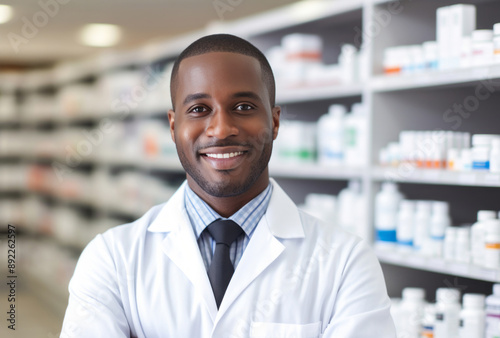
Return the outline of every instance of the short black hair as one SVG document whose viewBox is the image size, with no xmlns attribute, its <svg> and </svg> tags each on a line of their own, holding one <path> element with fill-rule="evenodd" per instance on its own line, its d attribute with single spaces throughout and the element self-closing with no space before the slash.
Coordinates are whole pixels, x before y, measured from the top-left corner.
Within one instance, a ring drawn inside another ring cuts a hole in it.
<svg viewBox="0 0 500 338">
<path fill-rule="evenodd" d="M 174 64 L 171 76 L 170 87 L 172 106 L 174 108 L 174 100 L 177 82 L 177 77 L 180 64 L 183 60 L 189 57 L 200 55 L 212 52 L 227 52 L 240 54 L 252 57 L 258 60 L 261 70 L 263 80 L 267 87 L 271 103 L 271 107 L 275 107 L 275 82 L 273 73 L 270 65 L 264 54 L 256 47 L 248 41 L 236 36 L 228 34 L 213 34 L 201 38 L 193 42 L 185 49 L 181 53 L 177 58 Z"/>
</svg>

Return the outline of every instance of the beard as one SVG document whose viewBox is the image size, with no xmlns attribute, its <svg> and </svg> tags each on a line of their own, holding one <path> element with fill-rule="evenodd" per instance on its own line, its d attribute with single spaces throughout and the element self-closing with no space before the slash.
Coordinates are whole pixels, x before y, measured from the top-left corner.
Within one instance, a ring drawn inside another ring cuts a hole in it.
<svg viewBox="0 0 500 338">
<path fill-rule="evenodd" d="M 197 184 L 200 188 L 208 194 L 215 197 L 231 197 L 239 195 L 246 192 L 251 188 L 266 169 L 268 165 L 272 151 L 272 138 L 265 142 L 262 152 L 259 154 L 254 152 L 254 147 L 250 148 L 251 155 L 246 159 L 250 163 L 251 161 L 249 173 L 246 177 L 236 182 L 230 176 L 230 171 L 220 170 L 219 173 L 225 174 L 229 179 L 218 182 L 210 181 L 205 177 L 200 169 L 202 164 L 196 166 L 193 162 L 189 161 L 183 149 L 177 147 L 177 151 L 181 164 L 186 172 Z M 196 161 L 201 161 L 200 155 L 194 155 L 197 157 Z M 194 153 L 198 153 L 195 149 Z M 257 155 L 258 157 L 254 159 Z"/>
</svg>

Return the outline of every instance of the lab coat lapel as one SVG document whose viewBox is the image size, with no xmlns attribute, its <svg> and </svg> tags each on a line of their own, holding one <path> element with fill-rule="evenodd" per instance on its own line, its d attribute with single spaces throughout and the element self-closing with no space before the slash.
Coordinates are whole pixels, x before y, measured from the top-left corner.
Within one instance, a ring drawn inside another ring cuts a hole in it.
<svg viewBox="0 0 500 338">
<path fill-rule="evenodd" d="M 167 203 L 155 220 L 149 227 L 149 231 L 158 232 L 167 232 L 162 244 L 162 250 L 169 258 L 186 276 L 203 299 L 213 321 L 215 321 L 217 313 L 217 307 L 202 257 L 184 205 L 184 186 L 181 186 L 171 199 Z"/>
<path fill-rule="evenodd" d="M 285 247 L 277 237 L 284 238 L 304 238 L 304 232 L 297 207 L 276 182 L 271 179 L 273 186 L 273 194 L 269 203 L 268 209 L 257 226 L 251 239 L 248 244 L 236 269 L 224 296 L 217 317 L 216 324 L 240 294 L 270 265 L 283 253 Z"/>
</svg>

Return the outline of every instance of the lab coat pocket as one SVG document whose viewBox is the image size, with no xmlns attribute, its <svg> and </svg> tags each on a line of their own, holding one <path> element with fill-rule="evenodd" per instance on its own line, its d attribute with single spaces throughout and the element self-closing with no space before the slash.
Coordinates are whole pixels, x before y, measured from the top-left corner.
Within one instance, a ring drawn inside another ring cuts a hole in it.
<svg viewBox="0 0 500 338">
<path fill-rule="evenodd" d="M 291 324 L 279 323 L 257 322 L 252 322 L 250 330 L 250 338 L 315 338 L 320 337 L 321 333 L 321 322 L 312 323 L 308 324 Z"/>
</svg>

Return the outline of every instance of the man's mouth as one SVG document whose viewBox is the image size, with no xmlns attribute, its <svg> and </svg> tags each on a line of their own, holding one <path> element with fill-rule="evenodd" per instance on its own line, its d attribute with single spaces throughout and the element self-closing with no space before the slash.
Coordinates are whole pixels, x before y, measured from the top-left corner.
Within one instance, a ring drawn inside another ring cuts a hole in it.
<svg viewBox="0 0 500 338">
<path fill-rule="evenodd" d="M 206 155 L 208 157 L 220 159 L 227 158 L 232 158 L 243 154 L 242 150 L 238 152 L 222 153 L 207 153 L 203 155 Z"/>
<path fill-rule="evenodd" d="M 228 147 L 213 147 L 207 148 L 200 152 L 201 158 L 205 160 L 209 166 L 216 170 L 230 170 L 235 169 L 243 163 L 245 156 L 249 151 L 240 147 L 230 146 Z"/>
</svg>

